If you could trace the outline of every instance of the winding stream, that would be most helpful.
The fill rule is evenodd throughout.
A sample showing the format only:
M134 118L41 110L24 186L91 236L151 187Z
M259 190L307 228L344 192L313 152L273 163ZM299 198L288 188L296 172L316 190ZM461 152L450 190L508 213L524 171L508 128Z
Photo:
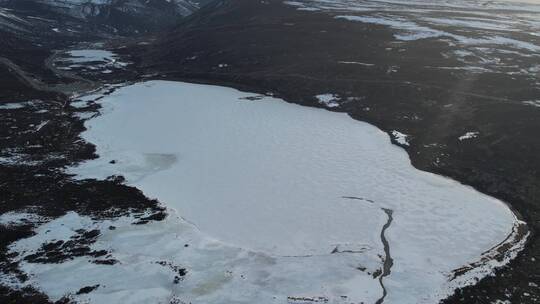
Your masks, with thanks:
M386 238L385 233L390 226L393 220L393 211L389 209L384 208L382 209L388 217L388 220L383 227L381 231L381 240L384 246L385 258L384 256L383 269L382 273L379 277L379 282L383 290L383 294L381 298L377 300L376 304L382 304L387 294L386 286L385 288L383 281L384 277L390 275L393 264L393 260L390 253L390 246Z

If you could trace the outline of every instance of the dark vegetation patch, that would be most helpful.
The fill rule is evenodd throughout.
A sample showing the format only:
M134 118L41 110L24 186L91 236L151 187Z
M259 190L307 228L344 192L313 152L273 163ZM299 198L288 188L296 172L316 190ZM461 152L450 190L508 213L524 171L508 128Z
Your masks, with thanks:
M83 287L75 294L79 295L83 294L87 294L93 291L99 287L101 285L99 284L96 285Z
M2 301L2 303L9 304L25 304L29 303L36 304L45 304L52 303L48 297L36 290L29 287L24 288L19 290L13 290L1 285L0 286L0 298ZM56 303L58 304L69 303L69 301L60 301Z
M83 231L77 231L77 234L73 236L67 241L60 240L44 243L38 251L32 254L25 256L25 260L31 263L61 263L74 258L82 256L99 257L103 257L109 253L105 250L94 251L90 249L90 245L94 243L100 234L100 230Z
M119 261L115 259L100 259L96 260L93 260L92 263L99 265L114 265L118 263Z
M162 266L167 267L174 273L174 277L173 282L175 284L179 284L184 278L186 276L188 272L186 268L176 265L166 261L160 261L156 263Z

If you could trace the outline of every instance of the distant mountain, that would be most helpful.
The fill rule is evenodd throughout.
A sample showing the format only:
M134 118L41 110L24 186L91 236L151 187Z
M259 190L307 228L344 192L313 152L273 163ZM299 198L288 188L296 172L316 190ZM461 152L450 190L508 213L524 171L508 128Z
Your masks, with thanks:
M196 11L202 5L210 1L172 0L0 0L0 5L5 8L38 12L38 15L45 15L49 13L53 13L65 15L91 24L108 26L112 32L122 34L130 34L161 30L178 22L184 17L189 15Z
M185 17L196 11L208 1L172 0L0 0L0 40L2 44L0 51L0 97L23 93L30 97L33 91L20 75L27 75L38 76L44 82L58 82L57 77L47 67L45 63L55 50L67 48L81 42L90 42L101 41L120 36L128 36L150 32L163 30L178 23Z

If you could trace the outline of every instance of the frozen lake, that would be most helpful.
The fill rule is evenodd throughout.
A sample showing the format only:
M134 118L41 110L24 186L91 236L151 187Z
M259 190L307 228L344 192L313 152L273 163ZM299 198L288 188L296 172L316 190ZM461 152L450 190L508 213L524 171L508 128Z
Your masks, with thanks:
M406 303L436 303L457 287L472 283L474 279L489 274L495 266L506 263L523 245L516 237L515 228L521 224L505 204L449 179L414 169L405 151L391 144L388 135L371 125L354 120L344 114L286 103L279 99L247 93L224 87L164 81L149 81L126 86L99 100L103 114L86 122L85 140L95 144L100 157L70 170L81 178L105 178L111 175L124 175L129 183L170 208L173 215L163 222L139 226L130 225L105 233L101 243L123 262L112 266L96 265L84 261L55 267L95 274L69 278L69 283L39 267L30 267L38 284L50 294L60 295L76 282L83 286L98 282L104 285L88 295L90 301L136 302L126 290L140 291L145 282L152 282L161 291L145 293L155 302L177 294L185 301L197 300L206 303L299 303L308 299L326 299L333 303L365 302ZM185 281L174 287L154 279L160 272L147 265L159 260L182 263L189 270ZM499 263L493 259L501 243L510 243L510 249ZM195 244L196 252L188 254L182 248L186 239ZM64 222L76 229L82 220L70 215ZM470 269L454 279L454 271L468 265ZM232 273L225 279L216 279L216 273ZM142 263L141 268L132 269L134 261Z

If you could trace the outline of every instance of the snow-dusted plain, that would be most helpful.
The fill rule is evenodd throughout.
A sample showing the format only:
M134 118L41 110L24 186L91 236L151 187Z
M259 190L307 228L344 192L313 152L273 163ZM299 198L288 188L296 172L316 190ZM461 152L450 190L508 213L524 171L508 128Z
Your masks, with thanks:
M473 73L491 72L496 73L507 73L513 75L524 75L537 79L538 71L532 70L529 63L531 58L540 59L540 3L533 1L475 1L453 0L417 0L413 1L391 0L298 0L284 2L298 9L318 13L324 13L339 19L384 26L393 29L396 46L404 45L426 39L436 39L448 43L448 49L442 56L456 58L461 62L463 70Z
M311 301L338 303L374 303L383 299L385 303L436 303L457 287L473 283L510 259L519 251L524 241L516 233L521 223L504 203L451 180L413 169L404 150L391 144L389 136L371 125L351 119L345 114L290 104L275 98L259 96L224 87L160 81L149 81L123 87L97 101L104 107L101 116L87 120L84 138L96 145L100 158L69 169L80 178L105 178L111 175L123 175L149 197L157 198L169 208L170 216L163 221L133 226L134 217L125 217L112 221L95 220L72 213L38 226L35 236L16 242L10 249L19 253L20 266L30 277L29 282L56 300L67 294L77 301L95 303L221 303L305 303ZM118 264L104 265L91 263L92 258L80 257L58 264L35 264L22 260L48 241L69 239L80 229L99 229L101 233L92 250L107 249ZM96 289L87 294L75 294L81 287L98 285ZM16 279L3 275L2 280L14 286L22 286ZM497 249L506 245L511 248L497 261ZM17 222L18 216L10 215L4 222ZM187 274L178 278L178 269L185 269Z

